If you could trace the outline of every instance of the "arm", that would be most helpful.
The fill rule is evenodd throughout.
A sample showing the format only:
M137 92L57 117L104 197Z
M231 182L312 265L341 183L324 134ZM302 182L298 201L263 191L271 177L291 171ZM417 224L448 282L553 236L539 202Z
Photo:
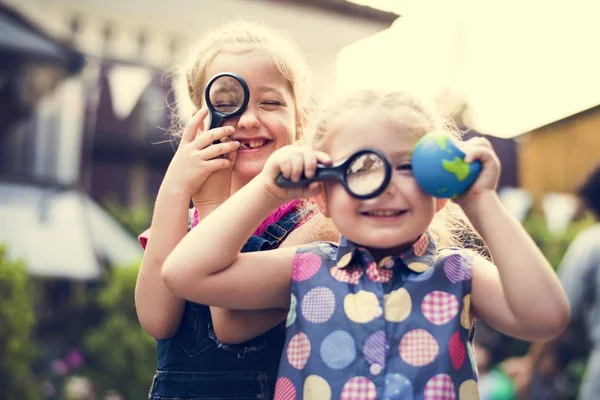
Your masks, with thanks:
M224 343L231 344L238 344L250 340L282 323L285 319L288 312L286 309L244 310L231 310L215 307L211 307L211 314L214 331L218 339Z
M192 301L213 306L239 310L254 309L285 308L289 306L289 292L295 248L287 248L249 253L240 253L241 249L256 227L283 201L274 198L265 188L260 180L254 179L201 221L177 246L165 261L162 270L162 277L168 287L177 295ZM223 221L235 221L235 223L223 223Z
M242 343L255 337L273 328L285 320L288 310L284 309L252 310L231 310L215 307L211 307L211 313L214 331L217 336L222 342L230 344ZM282 243L280 247L292 247L307 244L315 240L331 240L333 235L330 228L328 230L328 220L325 219L322 214L318 213L299 227L292 231Z
M486 243L495 262L495 265L480 257L474 258L472 278L472 301L474 312L494 328L508 335L530 341L550 339L560 334L568 323L570 314L568 301L555 273L537 246L519 222L509 214L502 204L496 192L500 170L500 163L492 148L490 142L483 138L476 138L465 142L465 162L470 163L477 159L482 162L482 170L470 191L457 201L475 228Z
M569 306L565 294L555 273L539 249L520 224L504 208L495 192L488 192L479 196L463 208L465 212L488 246L495 261L495 265L480 257L476 257L473 264L473 279L472 300L475 313L482 318L492 327L508 335L527 340L546 340L559 335L565 328L569 319Z
M187 232L188 209L189 201L193 194L202 193L201 189L206 180L216 171L229 169L232 164L230 160L217 157L237 149L237 142L230 142L211 145L214 141L233 133L230 127L217 128L200 135L202 123L207 114L207 110L202 110L193 116L183 133L181 142L170 164L157 196L151 227L152 233L147 244L135 287L135 301L138 318L143 329L150 335L156 338L166 338L172 336L178 329L184 308L184 301L170 292L161 279L161 268L167 256ZM221 186L229 190L230 182L221 182ZM215 182L209 189L214 190Z
M161 267L168 254L185 235L187 231L188 211L189 198L183 193L172 192L161 188L158 194L151 226L152 234L148 241L136 282L135 293L135 301L138 318L142 327L148 334L157 339L170 337L175 333L180 323L184 308L184 300L174 295L164 284L161 278Z
M163 278L170 289L179 296L197 302L230 309L261 309L289 307L289 293L295 249L291 248L240 254L241 248L256 227L279 205L289 199L317 194L320 184L311 184L308 188L290 189L279 188L275 183L275 179L280 172L294 180L300 180L303 170L308 177L314 176L317 162L332 162L326 154L295 146L286 146L272 154L260 174L231 197L202 221L186 236L169 256L163 266Z

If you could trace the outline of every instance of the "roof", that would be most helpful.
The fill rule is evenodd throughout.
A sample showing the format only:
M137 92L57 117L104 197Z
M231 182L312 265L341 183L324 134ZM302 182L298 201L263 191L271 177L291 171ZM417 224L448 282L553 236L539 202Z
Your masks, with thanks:
M0 181L0 242L6 244L9 257L23 260L32 275L49 277L87 280L99 278L102 273L103 262L116 266L124 266L133 265L141 260L142 251L136 240L84 192L71 188L47 185L39 185Z
M0 4L0 55L5 56L17 56L36 59L45 62L56 63L64 65L69 73L74 73L79 71L83 65L84 61L82 55L76 52L68 45L59 41L49 35L40 28L14 10L1 3Z
M400 16L396 13L385 11L367 6L357 4L347 0L265 0L273 2L297 4L329 11L349 16L354 16L363 19L372 20L391 23Z

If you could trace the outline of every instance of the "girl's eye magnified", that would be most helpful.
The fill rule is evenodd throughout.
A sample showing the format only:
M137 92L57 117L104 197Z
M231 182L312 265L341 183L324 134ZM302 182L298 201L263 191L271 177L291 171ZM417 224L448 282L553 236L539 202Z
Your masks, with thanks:
M408 163L404 163L406 164L402 164L396 167L396 170L403 171L408 171L412 170L412 164Z

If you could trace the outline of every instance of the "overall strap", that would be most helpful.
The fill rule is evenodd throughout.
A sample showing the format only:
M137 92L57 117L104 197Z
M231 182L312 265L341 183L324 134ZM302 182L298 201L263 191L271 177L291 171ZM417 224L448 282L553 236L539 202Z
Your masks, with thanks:
M243 248L241 252L256 251L275 248L278 247L281 243L295 227L299 223L300 219L304 217L304 213L302 209L297 209L287 214L277 221L271 224L265 229L261 235L257 236L255 235L251 236Z

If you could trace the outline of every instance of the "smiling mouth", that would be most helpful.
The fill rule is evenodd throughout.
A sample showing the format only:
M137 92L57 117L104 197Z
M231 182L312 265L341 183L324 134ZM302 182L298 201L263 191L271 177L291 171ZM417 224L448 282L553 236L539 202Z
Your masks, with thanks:
M396 217L401 215L405 213L407 211L405 210L373 210L371 211L361 212L361 215L375 217Z
M262 147L270 143L272 141L266 139L260 138L257 138L253 139L239 139L240 145L239 149L242 150L253 149L257 149Z

